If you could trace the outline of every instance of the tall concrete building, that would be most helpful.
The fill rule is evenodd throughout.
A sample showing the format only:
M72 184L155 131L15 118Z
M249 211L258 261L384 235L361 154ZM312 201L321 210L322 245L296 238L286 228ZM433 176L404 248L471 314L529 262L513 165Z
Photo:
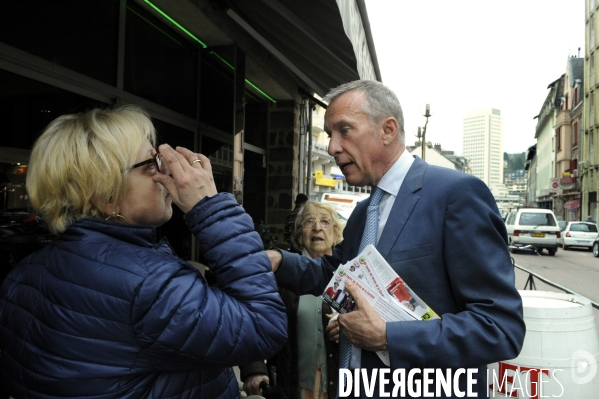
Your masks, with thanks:
M463 155L470 160L470 166L473 175L477 176L489 186L503 182L503 121L499 109L493 108L488 108L469 112L463 119Z

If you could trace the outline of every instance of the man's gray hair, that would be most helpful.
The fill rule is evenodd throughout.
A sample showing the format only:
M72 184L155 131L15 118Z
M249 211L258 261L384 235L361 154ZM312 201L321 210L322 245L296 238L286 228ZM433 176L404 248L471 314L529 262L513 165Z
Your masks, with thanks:
M381 122L386 118L393 117L397 120L399 127L399 138L401 143L404 143L405 136L404 129L404 122L402 109L398 99L394 92L380 82L373 80L355 80L341 85L330 90L326 95L323 100L330 103L338 97L351 91L359 91L365 93L366 99L363 105L363 111L369 116L371 124L375 125Z

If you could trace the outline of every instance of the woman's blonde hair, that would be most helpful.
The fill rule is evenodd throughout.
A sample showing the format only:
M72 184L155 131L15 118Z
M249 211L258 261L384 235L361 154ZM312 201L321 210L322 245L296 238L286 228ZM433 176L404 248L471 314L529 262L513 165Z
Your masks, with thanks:
M314 201L307 201L298 214L295 221L293 237L295 245L301 250L303 246L300 242L300 238L303 232L302 223L305 216L310 213L316 214L319 211L325 211L331 216L333 232L335 235L335 240L334 245L339 244L343 239L343 235L342 235L345 225L339 217L335 209L330 205L325 203Z
M125 195L127 182L126 173L135 160L143 143L147 138L153 146L156 140L156 132L148 114L139 106L127 105L113 110L96 109L80 114L63 115L51 122L34 144L28 168L26 184L33 208L45 219L51 232L58 234L62 232L76 219L86 217L104 217L101 208L108 203L119 203Z

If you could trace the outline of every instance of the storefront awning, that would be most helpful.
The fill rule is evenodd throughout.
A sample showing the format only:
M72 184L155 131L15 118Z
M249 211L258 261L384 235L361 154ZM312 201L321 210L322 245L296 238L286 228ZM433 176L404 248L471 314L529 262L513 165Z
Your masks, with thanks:
M576 200L569 201L564 204L564 208L567 209L574 209L579 208L580 204L580 199L576 199Z

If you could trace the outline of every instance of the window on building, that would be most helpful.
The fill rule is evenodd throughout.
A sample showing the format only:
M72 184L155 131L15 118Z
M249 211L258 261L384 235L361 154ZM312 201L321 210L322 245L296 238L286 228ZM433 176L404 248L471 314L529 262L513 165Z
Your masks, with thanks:
M557 151L560 151L562 148L561 131L561 127L558 127L556 130L556 143Z
M127 3L125 58L124 90L176 111L193 118L197 117L198 77L198 56L199 48L171 29L143 8L134 2Z
M3 2L0 14L0 41L58 65L86 75L108 84L115 85L117 72L119 0L62 0L58 2L51 1L21 0L22 1Z
M573 136L572 142L573 140L573 145L574 147L578 146L578 137L579 133L578 128L578 122L574 122L572 132L573 132L572 136Z

